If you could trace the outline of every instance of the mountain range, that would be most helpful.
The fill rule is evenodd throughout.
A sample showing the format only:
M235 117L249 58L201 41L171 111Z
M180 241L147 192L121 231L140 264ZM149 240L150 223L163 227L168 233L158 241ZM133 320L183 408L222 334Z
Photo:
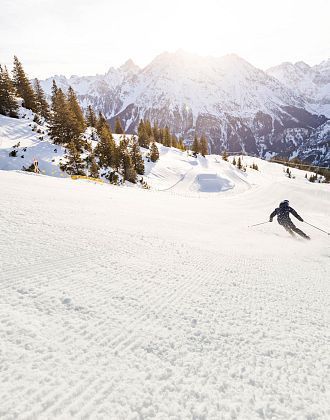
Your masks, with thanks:
M174 53L165 52L159 55L149 64L141 69L131 59L119 68L111 67L106 74L93 76L54 76L40 82L47 94L51 93L52 80L55 79L57 85L65 90L71 85L75 90L83 107L92 105L94 109L102 112L113 126L115 117L120 117L127 133L134 133L141 118L157 121L160 126L167 126L175 133L189 143L195 134L205 134L209 140L210 152L219 153L224 149L230 152L242 152L268 158L277 155L290 158L297 157L305 161L330 166L330 71L330 59L313 67L303 62L293 63L284 63L264 71L255 67L240 57L234 54L218 57L201 57L180 50Z

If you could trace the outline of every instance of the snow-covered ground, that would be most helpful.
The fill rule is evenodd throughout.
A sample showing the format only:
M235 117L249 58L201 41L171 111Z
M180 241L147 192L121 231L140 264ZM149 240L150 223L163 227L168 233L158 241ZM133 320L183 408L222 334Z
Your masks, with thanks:
M329 184L313 184L306 181L303 173L292 169L295 179L285 178L282 166L244 157L244 161L259 163L260 172L249 169L245 174L216 156L195 159L173 149L162 148L160 161L148 164L146 178L152 190L114 186L14 171L0 171L0 372L0 418L5 419L259 419L326 419L330 417L329 279L330 275L330 237L297 220L297 224L313 238L310 242L292 238L275 222L249 229L250 224L267 221L270 213L282 199L288 199L306 221L330 230L330 203Z
M311 242L291 238L275 221L252 229L251 224L266 221L278 202L288 198L304 219L329 231L330 201L329 184L311 184L304 178L305 172L292 169L293 180L284 176L284 166L243 156L247 171L243 172L216 155L195 158L187 153L159 145L160 159L155 163L147 162L144 178L152 189L131 188L67 179L58 166L64 150L50 142L42 126L35 126L30 113L24 120L0 116L0 288L0 418L9 419L150 419L292 419L324 419L330 417L329 390L329 277L330 237L297 221L297 225L313 237ZM36 157L43 175L21 172L22 166L28 167ZM18 142L17 157L9 157L9 153ZM259 172L249 168L252 163L258 164Z

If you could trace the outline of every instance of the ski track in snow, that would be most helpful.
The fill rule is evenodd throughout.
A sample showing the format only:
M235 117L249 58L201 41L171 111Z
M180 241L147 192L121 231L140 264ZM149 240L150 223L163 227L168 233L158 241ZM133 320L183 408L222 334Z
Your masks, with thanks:
M281 198L292 197L298 211L319 225L329 220L329 185L312 185L299 180L292 184L281 175L275 180L275 166L265 164L262 182L251 187L223 162L220 172L243 186L218 194L195 195L193 188L197 174L216 173L210 161L198 172L196 165L167 193L115 187L21 173L0 171L2 202L0 209L0 419L17 419L325 419L330 417L329 370L329 238L309 229L313 242L293 241L275 222L251 231L246 226L266 218Z

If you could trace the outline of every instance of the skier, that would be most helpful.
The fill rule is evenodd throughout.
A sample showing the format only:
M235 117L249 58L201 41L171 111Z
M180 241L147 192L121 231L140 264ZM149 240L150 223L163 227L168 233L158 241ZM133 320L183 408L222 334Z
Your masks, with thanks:
M277 208L271 213L269 221L272 222L274 217L277 216L277 220L279 224L285 228L292 236L294 236L294 232L301 236L305 239L310 239L310 237L303 232L294 225L290 218L290 213L303 223L303 220L294 209L289 206L289 200L285 200L280 203L279 208Z

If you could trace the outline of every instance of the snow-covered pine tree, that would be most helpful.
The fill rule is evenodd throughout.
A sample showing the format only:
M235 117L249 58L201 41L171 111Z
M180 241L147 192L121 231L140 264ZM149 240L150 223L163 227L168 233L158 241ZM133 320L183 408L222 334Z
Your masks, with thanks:
M75 93L72 87L70 85L67 94L67 98L68 104L71 110L74 115L78 125L79 125L79 130L81 134L85 129L86 127L86 124L84 116L81 108L79 104Z
M40 84L39 80L36 77L34 80L34 89L36 101L36 112L46 120L48 120L50 116L50 108L48 102L47 102L45 94Z
M123 128L120 120L119 117L116 117L115 122L115 128L114 130L115 134L124 134L124 130Z
M34 91L30 82L24 71L22 64L15 55L14 57L13 76L14 87L15 86L19 97L23 98L23 104L26 108L30 109L34 112L37 112L36 99Z
M225 148L222 154L222 158L224 161L228 161L228 156L227 151ZM236 161L234 156L233 165L236 165ZM235 160L235 164L234 162Z
M200 139L200 153L205 157L208 153L208 143L206 138L203 134Z
M140 175L143 175L145 170L144 163L140 150L139 144L135 141L133 141L133 144L131 149L130 154L135 171Z
M152 162L156 162L159 158L159 151L155 142L152 142L150 146L150 159Z
M85 174L85 164L82 158L81 159L81 154L74 141L72 141L66 145L66 153L65 155L66 161L65 163L61 163L60 166L61 170L64 171L70 175L77 175L84 176Z
M15 96L15 88L13 83L9 75L7 68L5 67L2 68L0 64L0 114L5 115L12 117L17 117L17 113L18 107L17 102Z

